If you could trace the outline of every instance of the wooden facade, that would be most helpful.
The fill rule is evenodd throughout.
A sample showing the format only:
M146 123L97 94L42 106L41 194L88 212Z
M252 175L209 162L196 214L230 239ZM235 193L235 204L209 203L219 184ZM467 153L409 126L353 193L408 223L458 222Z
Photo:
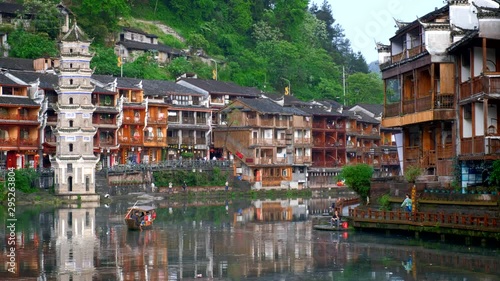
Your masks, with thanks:
M412 166L420 166L427 174L439 176L450 176L452 172L452 159L457 155L453 148L457 145L455 136L456 128L455 115L457 98L455 65L449 57L435 59L432 54L436 46L424 44L426 37L430 38L443 29L443 20L447 17L448 9L442 8L430 13L417 21L403 26L391 40L390 50L391 54L389 61L385 61L381 68L385 86L385 104L382 126L389 128L401 128L403 132L402 144L397 144L403 147L403 169ZM425 24L420 22L426 20ZM418 50L413 52L408 50Z
M13 168L36 167L39 161L38 147L39 145L39 127L38 116L41 106L33 101L29 96L28 91L28 85L17 83L6 75L2 74L0 78L0 151L0 164L5 168Z
M218 127L214 129L214 147L222 148L234 155L235 165L235 174L252 183L255 188L284 186L302 188L305 182L306 167L311 165L311 152L312 142L310 124L310 118L308 114L299 110L289 111L269 99L239 99L220 111L223 116ZM294 173L303 174L303 181L297 177L294 181Z

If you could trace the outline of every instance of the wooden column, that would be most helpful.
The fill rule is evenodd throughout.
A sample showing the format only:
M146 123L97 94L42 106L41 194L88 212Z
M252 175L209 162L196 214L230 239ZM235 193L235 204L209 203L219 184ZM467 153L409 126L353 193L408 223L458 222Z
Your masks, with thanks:
M434 109L435 99L435 63L432 63L430 67L431 85L431 107L432 111Z
M482 60L483 64L482 69L483 75L486 71L487 73L487 63L486 65L487 57L486 39L484 36L482 39Z

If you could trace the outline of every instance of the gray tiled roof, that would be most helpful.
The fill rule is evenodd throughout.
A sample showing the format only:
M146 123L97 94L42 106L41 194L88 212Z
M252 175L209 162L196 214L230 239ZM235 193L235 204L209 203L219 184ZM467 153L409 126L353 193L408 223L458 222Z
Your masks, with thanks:
M19 84L19 83L14 81L5 75L3 74L5 73L0 73L0 85L20 85L25 86L27 85Z
M156 38L159 37L154 34L149 34L139 29L134 28L130 27L123 27L122 29L123 31L135 33L144 35L151 38Z
M383 113L383 110L384 108L382 104L369 104L359 103L361 104L356 104L359 106L374 114L376 116L378 116Z
M15 58L7 57L3 57L1 58L0 59L0 68L10 69L17 70L21 70L34 71L34 64L32 59Z
M182 78L178 81L182 81L204 90L212 94L222 94L242 96L249 97L260 97L261 92L258 88L240 86L230 82L226 82L217 80L206 80L194 78Z
M161 44L151 44L140 42L128 40L124 40L116 43L118 45L122 44L125 48L130 49L149 51L152 50L156 50L160 52L177 55L181 55L181 51L165 45Z
M301 110L297 108L291 107L284 107L269 99L263 98L255 99L245 98L241 98L237 100L248 106L259 112L273 114L291 115L310 116L310 114Z
M40 87L46 89L53 89L55 88L53 87L58 85L58 76L53 73L46 73L27 71L21 71L11 70L13 71L9 71L9 73L27 83L31 83L37 81L35 80L40 79Z
M33 100L27 97L26 97L4 96L0 95L0 104L16 105L25 106L39 106L38 104L33 101Z
M143 87L145 96L163 96L172 94L181 95L190 95L197 96L201 95L201 94L193 90L178 84L173 81L161 80L143 80Z

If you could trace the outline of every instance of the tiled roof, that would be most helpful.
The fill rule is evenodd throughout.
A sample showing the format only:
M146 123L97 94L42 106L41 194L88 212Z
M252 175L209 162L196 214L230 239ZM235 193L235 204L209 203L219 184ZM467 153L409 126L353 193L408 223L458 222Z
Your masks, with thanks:
M26 85L20 84L19 83L12 80L3 73L1 73L0 76L0 85L21 85L26 87Z
M108 90L99 86L95 86L94 91L96 93L105 93L109 94L113 93L113 94L116 92Z
M4 96L0 95L0 104L16 105L25 106L39 106L38 104L33 101L33 100L27 97L26 97Z
M297 108L291 107L284 107L269 99L264 98L254 99L242 98L237 100L259 112L273 114L292 115L309 116L310 114L303 111Z
M5 13L16 14L20 12L25 12L25 9L23 5L11 3L0 3L0 13Z
M32 59L14 58L7 57L4 57L0 58L0 68L9 69L19 70L34 71L34 64Z
M350 118L355 119L362 122L374 124L379 124L380 122L380 121L367 115L363 112L359 111L344 111L343 114L345 114L349 116Z
M53 87L58 85L58 76L53 73L43 73L39 72L23 71L18 71L12 70L14 71L9 71L9 73L27 83L31 83L37 81L35 80L40 79L40 87L44 89L53 89L55 88Z
M76 23L75 23L67 33L62 37L62 41L78 41L87 42L91 41L89 38L82 29L79 28Z
M131 32L144 35L151 38L156 38L159 37L154 34L149 34L139 29L134 28L130 27L123 27L122 30L124 31Z
M152 50L156 50L160 52L172 54L176 55L180 55L181 51L165 45L161 44L151 44L140 42L128 40L123 40L125 41L120 41L115 44L119 45L123 45L125 48L130 49L149 51Z
M114 82L116 78L118 88L127 89L138 89L136 90L142 89L138 86L142 80L142 79L123 77L116 77L108 75L92 75L92 77L91 78L105 85Z
M357 104L358 106L363 108L368 111L372 113L376 116L378 116L382 114L384 108L382 104L366 104L360 103L362 104Z
M173 81L161 80L143 80L143 87L145 96L163 96L172 94L177 95L190 95L197 96L201 95L201 94L193 90L178 84Z
M194 78L181 78L177 83L183 82L187 83L204 90L212 94L220 94L235 95L249 97L259 97L261 93L259 89L251 87L245 87L234 84L234 83L215 80L206 80Z

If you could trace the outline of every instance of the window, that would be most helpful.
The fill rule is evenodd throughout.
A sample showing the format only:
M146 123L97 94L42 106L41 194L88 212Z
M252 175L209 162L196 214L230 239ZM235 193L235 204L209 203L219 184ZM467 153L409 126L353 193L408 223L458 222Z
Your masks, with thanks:
M69 152L73 152L73 144L69 144ZM69 163L68 165L70 165Z
M69 120L69 127L73 127L74 120L73 122L73 120Z
M68 173L73 172L72 165L73 164L67 164L67 172L70 172Z
M69 84L72 85L73 85L73 79L69 79Z
M28 129L24 128L22 128L20 132L20 138L23 139L28 139L29 135Z
M69 104L73 104L73 99L71 96L69 99Z

